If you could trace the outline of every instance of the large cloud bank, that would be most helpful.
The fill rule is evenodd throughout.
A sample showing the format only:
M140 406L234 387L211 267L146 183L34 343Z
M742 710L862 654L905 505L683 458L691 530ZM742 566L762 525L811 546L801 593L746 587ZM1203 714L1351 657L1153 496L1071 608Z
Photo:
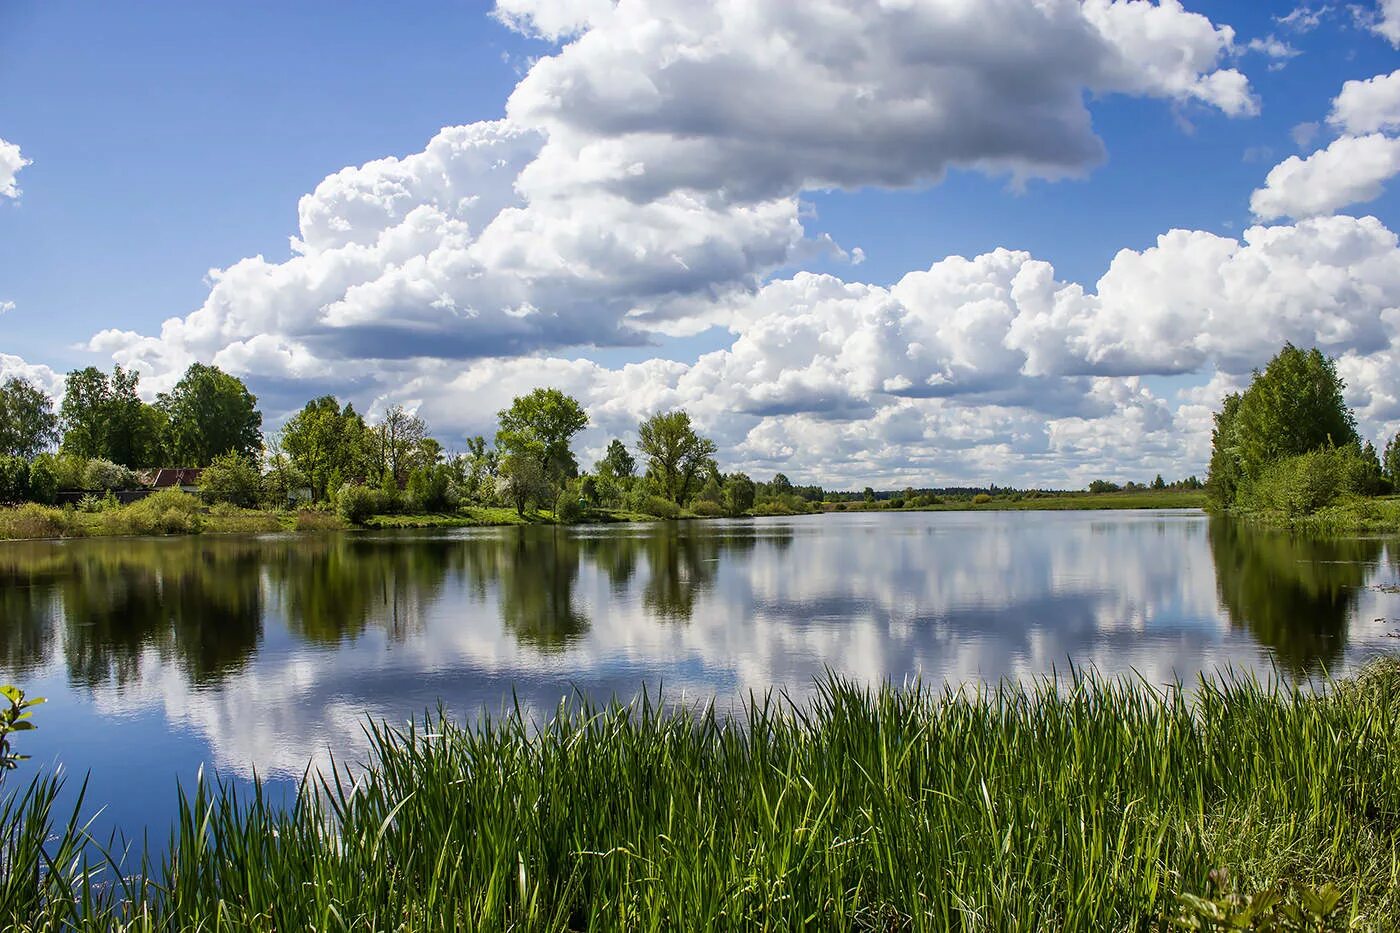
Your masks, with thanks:
M1393 379L1400 268L1395 235L1374 219L1329 215L1373 195L1396 168L1393 75L1339 94L1330 121L1343 135L1320 153L1276 168L1254 200L1260 218L1299 218L1290 225L1252 228L1237 239L1195 231L1168 231L1151 249L1121 252L1095 285L1061 281L1050 264L1017 250L943 259L886 287L805 273L774 275L818 253L842 258L844 248L815 232L799 198L807 189L930 185L955 168L1023 181L1086 174L1105 157L1085 100L1116 93L1248 117L1258 106L1247 79L1232 67L1234 32L1169 0L885 0L820 0L797 9L785 0L501 0L496 15L514 28L564 44L534 64L508 100L504 119L443 129L421 152L340 170L302 199L290 259L253 257L216 271L204 306L149 335L113 329L94 336L90 346L142 371L151 390L167 386L192 359L209 360L251 378L276 416L317 391L336 391L366 403L416 403L443 436L489 429L494 412L518 392L552 383L583 397L594 417L590 452L660 406L685 405L723 445L727 467L786 471L821 482L1078 481L1096 474L1199 470L1213 403L1287 338L1340 354L1364 416L1380 423L1400 418L1384 380ZM614 368L575 358L580 347L628 346L718 325L732 332L732 345L687 363L659 359ZM1191 373L1210 383L1168 399L1153 393L1145 377ZM1341 190L1315 183L1338 158L1353 168Z

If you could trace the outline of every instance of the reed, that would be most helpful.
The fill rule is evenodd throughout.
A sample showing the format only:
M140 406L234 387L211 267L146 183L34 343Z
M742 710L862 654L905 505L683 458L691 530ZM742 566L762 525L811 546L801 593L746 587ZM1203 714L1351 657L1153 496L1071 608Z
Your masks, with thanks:
M646 697L628 705L563 704L542 723L516 709L464 726L439 713L412 727L368 726L372 754L364 767L308 776L294 806L276 807L257 788L203 780L183 795L167 858L126 874L77 864L71 840L77 817L56 835L69 860L60 879L36 886L7 876L1 889L12 923L143 930L698 930L702 929L1165 930L1225 876L1242 895L1290 885L1341 892L1331 919L1313 928L1400 930L1400 666L1386 661L1351 680L1306 690L1228 672L1183 689L1073 672L1069 678L983 689L867 688L832 677L802 704L777 696L752 698L738 716L668 706ZM54 791L51 783L1 813L11 839ZM11 846L5 864L11 876L35 861Z

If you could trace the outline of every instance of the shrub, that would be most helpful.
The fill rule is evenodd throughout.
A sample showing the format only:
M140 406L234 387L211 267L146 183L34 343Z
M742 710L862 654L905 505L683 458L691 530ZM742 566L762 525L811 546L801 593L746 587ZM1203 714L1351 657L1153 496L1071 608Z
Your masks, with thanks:
M58 488L58 481L54 470L48 458L36 458L29 466L28 496L32 501L45 504L51 504L56 501Z
M455 511L460 503L460 494L455 485L451 469L445 465L434 465L415 469L410 473L407 485L407 497L409 509L428 512L446 512Z
M691 510L695 515L707 518L718 517L725 514L724 508L717 502L706 499L694 501L691 506Z
M211 464L202 473L199 486L201 497L209 504L226 504L246 508L256 506L261 494L261 475L251 460L237 453L230 452L214 458Z
M901 509L905 507L905 499L896 497L890 501L890 508L895 509Z
M84 479L89 460L85 458L70 454L42 454L35 458L35 463L43 463L53 472L58 490L77 490L85 488Z
M834 505L834 510L839 511L845 511L847 508L847 504L843 502L839 502Z
M1093 494L1100 494L1117 492L1121 491L1121 487L1117 484L1110 481L1100 479L1092 481L1088 487L1088 491Z
M338 515L344 520L353 524L363 524L371 515L384 513L387 498L383 492L363 486L347 484L341 488L336 498L336 507Z
M128 468L108 460L97 458L88 461L83 472L82 488L93 490L107 490L130 489L137 485L136 475Z
M982 505L990 503L992 500L992 496L986 492L977 494L973 497L972 501L974 505Z
M25 459L15 456L0 456L0 502L18 503L27 499L29 490L29 464Z
M1344 496L1370 494L1373 484L1373 467L1354 445L1322 449L1279 460L1265 468L1257 480L1246 483L1241 491L1241 502L1248 509L1280 512L1293 517L1311 514Z
M32 503L28 503L17 508L0 510L0 539L44 538L77 536L83 534L83 527L72 513L58 508Z
M200 500L177 489L166 489L155 493L124 508L104 512L102 522L107 533L145 535L192 534L201 530L203 523Z
M678 506L670 500L658 495L651 495L646 498L640 510L645 514L665 519L674 519L678 517L680 511Z
M566 493L561 499L555 515L556 521L565 524L573 524L579 522L584 514L584 509L580 504L578 499L570 496Z

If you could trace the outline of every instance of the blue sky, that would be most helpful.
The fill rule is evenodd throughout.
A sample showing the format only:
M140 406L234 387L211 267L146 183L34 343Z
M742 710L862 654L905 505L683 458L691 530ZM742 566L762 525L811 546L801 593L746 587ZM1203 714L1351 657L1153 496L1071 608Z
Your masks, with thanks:
M287 238L298 233L297 201L342 167L419 152L440 128L501 119L514 89L536 58L582 58L586 43L614 25L599 19L556 42L523 33L551 31L544 19L511 28L491 16L491 3L195 3L16 2L0 6L0 134L32 161L16 175L21 197L0 200L0 300L15 303L0 319L0 353L57 371L118 358L139 365L152 387L169 377L151 350L87 342L106 328L155 338L166 318L187 316L211 296L205 272L260 254L272 265L291 258ZM812 271L884 287L949 255L976 256L1005 246L1053 264L1057 280L1093 289L1119 250L1146 250L1173 227L1234 238L1253 223L1249 199L1277 162L1324 148L1338 133L1325 127L1301 146L1294 127L1324 121L1344 82L1388 74L1400 66L1400 55L1387 39L1357 20L1384 10L1331 8L1306 32L1280 22L1296 4L1190 1L1183 10L1234 28L1234 45L1212 65L1247 77L1258 114L1229 115L1228 104L1161 91L1082 91L1106 158L1066 180L1013 183L1004 172L954 166L944 179L887 187L852 170L853 190L829 190L820 177L767 194L800 200L806 245L746 270L719 273L708 297ZM810 435L824 460L810 475L825 480L976 478L1002 460L1010 481L1137 468L1135 462L1090 443L1069 450L1003 423L980 452L966 446L955 424L990 404L1018 423L1093 418L1100 407L1049 410L992 400L980 388L956 402L937 388L938 402L860 398L861 410L885 412L926 404L918 442L940 450L939 432L953 431L966 458L872 458L832 446L836 411L789 401L765 408L758 390L709 416L712 430L739 450L732 463L762 470L785 461ZM303 395L327 385L368 405L406 398L426 405L461 389L429 378L447 368L467 384L516 383L521 362L548 356L540 380L570 361L593 361L608 372L592 378L614 387L624 364L664 358L692 365L702 353L726 351L744 331L728 297L713 310L646 332L642 340L587 339L484 355L513 374L498 377L469 349L434 358L417 350L412 372L395 362L373 379L333 378L362 368L353 353L324 359ZM1086 367L1060 374L1077 379L1140 376L1180 429L1194 416L1179 389L1237 378L1240 354L1210 351L1196 365L1137 363L1135 371ZM244 376L264 393L272 420L293 406L296 385L249 362ZM1391 191L1339 211L1394 226L1399 194ZM483 425L477 406L436 403L445 434ZM683 385L652 373L644 380L654 405L694 404ZM1154 462L1184 470L1200 460L1199 423L1195 443L1174 455L1155 444ZM586 0L514 0L513 10L599 8ZM1271 36L1297 52L1282 58L1248 48ZM1367 359L1380 352L1372 340L1329 349ZM212 343L170 354L170 361L218 353ZM1392 412L1373 405L1376 430L1389 429ZM845 258L818 248L825 234L848 253ZM599 426L626 433L620 416ZM878 443L894 448L904 426ZM957 316L952 304L927 313ZM548 137L564 136L557 116Z

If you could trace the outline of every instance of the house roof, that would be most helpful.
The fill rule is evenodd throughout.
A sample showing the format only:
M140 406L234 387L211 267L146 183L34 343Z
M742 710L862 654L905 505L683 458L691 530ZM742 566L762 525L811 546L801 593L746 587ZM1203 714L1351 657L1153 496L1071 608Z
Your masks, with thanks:
M198 485L203 472L202 468L158 468L138 472L137 476L142 485L156 489Z

